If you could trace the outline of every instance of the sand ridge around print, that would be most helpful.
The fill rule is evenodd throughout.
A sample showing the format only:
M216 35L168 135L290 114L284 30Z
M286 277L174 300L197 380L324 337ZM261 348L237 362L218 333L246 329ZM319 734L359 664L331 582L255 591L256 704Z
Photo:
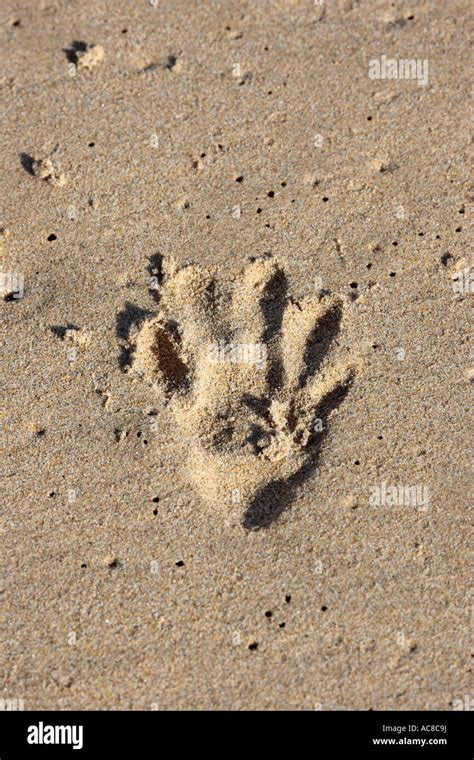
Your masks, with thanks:
M470 483L469 405L473 374L469 340L472 293L468 97L469 8L464 0L260 0L197 2L190 0L3 0L0 9L1 98L0 213L2 372L4 391L0 593L3 625L0 649L0 706L25 709L456 710L471 704L466 513Z

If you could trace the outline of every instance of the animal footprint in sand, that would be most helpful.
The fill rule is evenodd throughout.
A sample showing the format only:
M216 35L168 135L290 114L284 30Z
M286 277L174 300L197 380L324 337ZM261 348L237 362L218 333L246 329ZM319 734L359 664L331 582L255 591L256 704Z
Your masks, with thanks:
M336 369L325 361L330 345L338 333L343 312L342 302L334 297L312 297L297 301L287 296L285 272L273 259L257 259L247 267L240 283L235 286L232 299L219 294L215 280L207 271L191 265L179 269L174 263L163 276L159 314L144 321L132 339L133 369L162 387L181 434L190 440L188 470L191 481L206 502L223 506L237 503L242 513L250 510L271 483L295 483L295 477L310 465L322 436L321 427L329 407L333 408L347 390L354 373L350 367ZM226 314L231 314L231 323L227 323Z

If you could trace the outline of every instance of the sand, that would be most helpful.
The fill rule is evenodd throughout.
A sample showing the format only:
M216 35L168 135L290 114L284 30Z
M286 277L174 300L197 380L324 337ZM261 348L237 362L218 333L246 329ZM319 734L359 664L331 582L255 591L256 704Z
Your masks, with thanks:
M468 426L472 359L468 343L472 271L467 214L469 209L468 3L281 0L249 2L4 0L0 12L2 118L0 249L2 256L2 340L5 394L1 573L2 631L0 704L18 700L25 709L451 710L465 704L470 693L467 510L470 483Z

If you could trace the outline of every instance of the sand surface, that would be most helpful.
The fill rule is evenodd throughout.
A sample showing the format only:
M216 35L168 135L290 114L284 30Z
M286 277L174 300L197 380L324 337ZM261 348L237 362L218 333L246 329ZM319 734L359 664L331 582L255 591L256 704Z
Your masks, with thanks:
M23 700L24 709L452 709L469 694L469 592L466 514L469 490L468 404L472 371L468 339L472 268L469 243L468 3L463 1L301 0L208 1L184 0L2 0L0 7L1 164L2 344L5 396L1 539L1 700ZM428 62L418 78L370 78L369 64L382 57ZM243 360L242 345L265 352Z

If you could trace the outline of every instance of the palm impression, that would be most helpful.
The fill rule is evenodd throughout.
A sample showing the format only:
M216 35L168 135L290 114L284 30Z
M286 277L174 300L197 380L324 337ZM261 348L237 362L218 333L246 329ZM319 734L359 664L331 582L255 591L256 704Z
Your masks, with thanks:
M287 296L285 272L274 259L257 259L248 266L230 296L220 292L212 275L199 267L170 265L163 275L159 314L143 322L131 342L133 353L133 370L161 386L181 434L189 440L189 457L186 467L190 480L205 502L215 507L237 506L248 528L266 524L283 509L291 491L309 473L326 428L327 415L342 399L354 375L351 366L334 366L328 359L328 352L338 333L343 315L343 302L335 297L311 297L298 301Z

